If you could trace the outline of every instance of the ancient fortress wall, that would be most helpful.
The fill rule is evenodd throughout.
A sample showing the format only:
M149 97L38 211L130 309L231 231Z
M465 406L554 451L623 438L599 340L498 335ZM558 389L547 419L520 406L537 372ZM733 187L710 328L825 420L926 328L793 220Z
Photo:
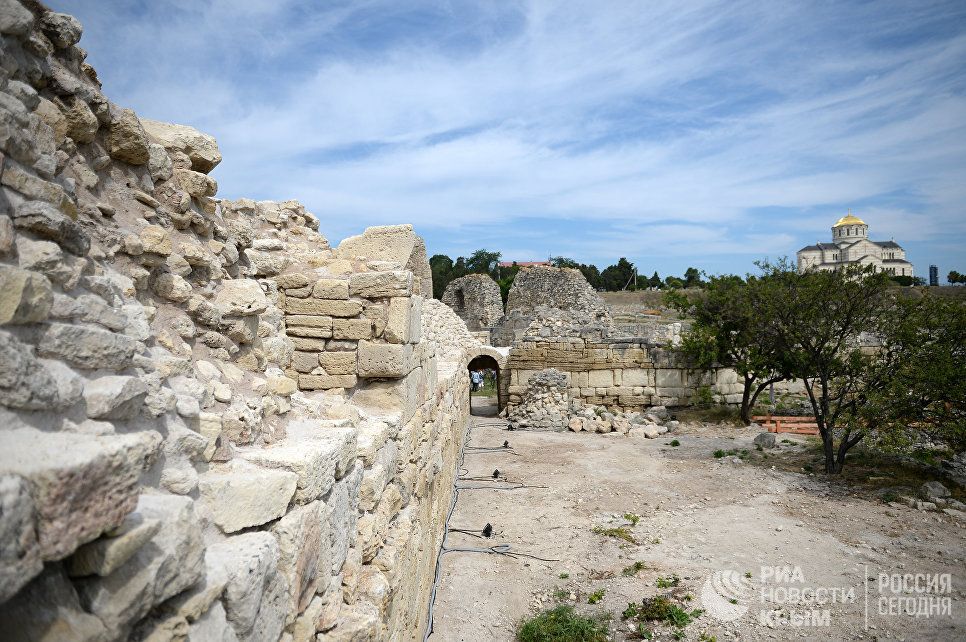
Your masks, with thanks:
M427 298L432 289L424 244L409 226L374 228L331 249L315 217L296 201L219 200L212 171L222 159L215 140L189 127L149 121L107 100L80 47L81 26L70 16L50 12L36 2L0 0L0 482L0 629L5 640L396 640L420 637L468 413L467 361L482 349L451 310Z

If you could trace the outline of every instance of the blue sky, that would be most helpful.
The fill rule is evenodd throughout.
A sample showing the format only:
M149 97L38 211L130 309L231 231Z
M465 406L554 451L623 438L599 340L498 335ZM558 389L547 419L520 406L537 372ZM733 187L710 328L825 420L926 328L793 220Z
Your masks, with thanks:
M411 222L426 239L430 253L466 254L479 247L502 251L505 259L532 260L560 254L603 267L624 255L644 273L681 274L690 264L710 272L750 272L756 259L792 255L803 245L830 239L830 225L849 208L869 223L873 239L900 241L922 277L935 262L942 272L966 270L966 6L961 0L758 2L735 0L552 2L229 0L193 1L49 0L51 7L77 15L86 27L82 42L111 99L145 117L188 124L216 136L225 159L213 173L224 198L299 199L322 221L321 230L333 243L370 225Z

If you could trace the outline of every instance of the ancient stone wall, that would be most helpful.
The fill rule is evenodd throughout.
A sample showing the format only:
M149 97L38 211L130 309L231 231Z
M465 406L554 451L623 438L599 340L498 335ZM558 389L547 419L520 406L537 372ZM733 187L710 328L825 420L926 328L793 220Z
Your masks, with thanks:
M508 407L520 403L530 377L535 373L551 367L566 374L570 396L587 404L606 407L624 412L637 412L649 406L680 406L689 404L700 388L708 387L715 400L724 403L740 403L742 389L734 370L724 369L708 372L691 371L668 342L655 342L647 337L627 337L608 319L599 319L590 314L543 308L538 308L533 319L520 340L511 347L508 363L510 377Z
M447 285L441 300L456 312L459 317L463 320L470 331L477 332L490 329L500 321L503 316L503 304L499 285L489 276L485 274L471 274L454 280Z
M551 308L566 311L576 311L598 320L609 319L608 307L577 269L546 266L534 266L521 269L516 276L508 296L505 316L491 331L491 343L496 346L509 346L520 339L540 308Z
M61 639L326 640L413 639L421 634L457 458L468 416L467 358L474 346L435 305L423 307L422 294L433 289L424 244L409 226L371 229L331 250L317 220L297 201L219 200L212 171L222 159L215 140L189 127L146 120L106 99L78 41L83 29L71 16L50 12L37 3L0 0L0 441L0 629L9 640Z

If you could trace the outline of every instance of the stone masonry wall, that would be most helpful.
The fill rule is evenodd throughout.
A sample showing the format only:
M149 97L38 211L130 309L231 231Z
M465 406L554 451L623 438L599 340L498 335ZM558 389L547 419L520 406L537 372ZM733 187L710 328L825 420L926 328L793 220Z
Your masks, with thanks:
M107 100L79 42L83 30L76 20L32 1L0 0L0 444L0 630L8 640L394 640L420 637L468 411L467 359L473 348L464 328L434 305L422 310L422 293L433 290L424 244L409 226L374 228L331 249L317 221L298 201L219 200L213 172L222 158L214 139L188 126L149 121Z

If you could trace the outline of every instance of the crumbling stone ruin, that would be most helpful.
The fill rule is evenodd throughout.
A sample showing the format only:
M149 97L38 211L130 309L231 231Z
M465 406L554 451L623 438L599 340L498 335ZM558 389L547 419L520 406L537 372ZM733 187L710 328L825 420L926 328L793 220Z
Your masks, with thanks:
M614 432L632 437L653 438L672 430L678 425L663 406L655 406L639 412L629 412L613 411L605 407L585 403L582 398L571 396L568 374L549 367L532 375L527 382L520 403L509 408L507 419L515 429L551 431L561 431L605 433Z
M487 274L471 274L454 280L447 285L442 297L442 302L451 307L465 323L468 329L475 332L488 330L498 323L503 316L503 304L499 285Z
M296 201L220 200L212 171L222 159L214 139L187 126L150 121L108 100L79 46L82 25L33 1L0 0L0 441L0 630L6 640L403 640L421 637L469 403L467 362L483 350L449 308L425 298L433 289L424 243L409 226L373 228L331 249L317 219Z
M505 316L491 333L491 343L496 346L509 346L520 339L540 308L545 308L578 312L600 320L607 320L610 316L606 305L578 270L569 268L559 268L548 266L535 266L521 269L515 278L508 295Z

